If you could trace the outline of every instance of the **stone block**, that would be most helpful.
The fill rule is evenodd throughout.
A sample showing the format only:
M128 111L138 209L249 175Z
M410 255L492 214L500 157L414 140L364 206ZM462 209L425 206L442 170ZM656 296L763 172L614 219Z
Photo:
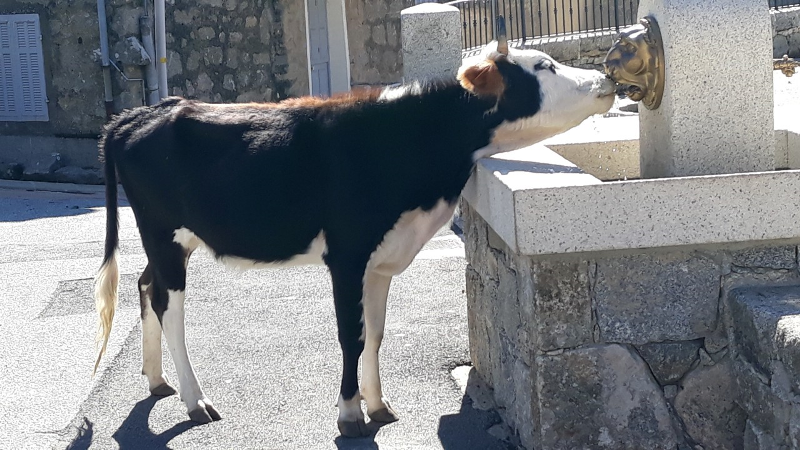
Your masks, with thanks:
M775 396L768 384L770 380L758 372L749 364L738 359L732 364L733 373L736 383L735 400L746 413L749 420L760 429L770 431L782 427L780 417L786 416L786 404Z
M206 47L204 50L204 61L206 66L213 65L218 65L222 63L223 59L223 52L221 47L215 46L210 47Z
M205 40L209 40L213 39L217 34L213 27L204 26L197 29L196 34L197 38Z
M794 389L800 389L800 286L773 288L742 288L732 290L728 297L728 306L731 316L734 340L739 354L765 375L771 376L771 360L781 360L786 367Z
M674 402L675 409L685 425L690 436L706 448L738 449L742 448L747 417L745 411L737 405L731 393L735 391L736 385L732 374L731 361L727 358L716 365L699 368L689 373L681 383L683 389L677 395Z
M789 167L791 169L800 169L800 128L796 130L787 130L787 148Z
M800 448L800 404L794 404L792 407L789 428L790 443L794 449Z
M710 3L703 0L640 0L638 16L653 16L660 26L666 63L666 82L661 106L655 110L643 109L640 113L641 170L643 178L677 177L682 176L774 170L773 97L762 93L771 92L773 84L771 58L773 52L772 29L768 8L760 2L749 0L732 0ZM712 51L732 58L707 58ZM703 84L697 82L697 67L702 67ZM714 86L722 95L709 95L708 86ZM747 115L731 105L747 105ZM733 67L738 67L736 76L730 76Z
M775 166L776 170L792 168L789 163L788 132L785 130L781 130L775 129Z
M563 348L575 347L592 342L592 317L589 272L589 265L586 261L570 262L562 262L541 260L532 263L533 313L532 321L535 325L534 340L539 351L548 351Z
M777 448L774 440L768 433L758 428L752 421L748 420L747 421L743 442L743 448L747 450L773 450Z
M536 393L540 407L536 448L551 449L602 448L648 449L675 449L679 442L672 425L672 419L661 389L650 375L647 366L631 348L615 344L585 347L566 351L559 355L537 357L537 380Z
M795 58L800 57L800 32L788 35L788 48L787 52L789 56Z
M179 53L172 50L168 50L167 69L167 74L168 78L172 78L174 76L180 76L183 72L183 66L181 61L181 57Z
M489 350L489 337L487 320L488 312L484 309L489 305L484 297L485 293L484 286L480 276L469 264L466 270L466 289L469 344L471 361L480 374L491 384L493 380L492 373L491 356Z
M784 35L778 35L774 36L773 43L773 58L780 58L784 55L787 55L789 52L789 44L788 37Z
M640 355L649 365L657 381L662 385L673 384L682 378L690 369L698 359L698 352L701 348L702 340L695 340L691 341L668 342L658 343L649 343L637 347Z
M730 252L731 264L742 267L751 268L784 269L796 269L797 265L796 246L782 246L780 247L759 247L740 250Z
M195 70L199 68L201 57L200 53L196 50L192 50L189 55L187 59L187 64L186 66L188 70Z
M664 253L660 254L642 254L597 260L597 276L595 288L595 307L602 340L639 344L651 342L692 340L700 338L716 329L720 280L720 269L715 261L699 253Z
M461 64L461 22L459 10L454 6L431 3L425 3L401 10L401 22L403 73L404 81L445 78L454 76Z

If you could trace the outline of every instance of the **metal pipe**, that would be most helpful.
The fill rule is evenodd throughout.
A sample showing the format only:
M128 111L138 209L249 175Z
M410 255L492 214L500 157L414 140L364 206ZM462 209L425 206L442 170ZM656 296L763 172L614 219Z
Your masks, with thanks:
M165 0L155 0L154 9L155 20L156 62L158 81L158 87L160 99L168 96L167 73L166 41L165 22Z
M152 27L153 25L151 16L146 15L140 18L140 28L143 46L150 57L150 62L145 68L145 74L147 95L146 96L148 105L156 104L160 100L159 90L158 75L156 65L156 55L152 33Z
M104 84L104 99L106 118L110 119L114 112L113 103L113 97L108 44L107 19L105 4L105 0L97 0L97 12L98 16L101 57L101 61Z

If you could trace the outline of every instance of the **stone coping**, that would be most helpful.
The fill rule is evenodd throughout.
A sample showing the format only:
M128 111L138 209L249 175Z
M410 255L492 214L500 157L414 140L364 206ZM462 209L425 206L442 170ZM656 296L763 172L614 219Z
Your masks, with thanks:
M800 239L800 170L780 171L606 182L584 172L574 164L543 145L537 144L480 160L464 191L464 197L489 224L510 249L518 254L531 256L701 245Z

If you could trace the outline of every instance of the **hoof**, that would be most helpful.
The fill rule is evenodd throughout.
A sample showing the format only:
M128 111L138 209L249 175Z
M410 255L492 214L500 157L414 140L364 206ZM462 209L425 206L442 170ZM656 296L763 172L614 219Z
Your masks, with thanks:
M399 417L395 411L391 407L387 402L386 407L377 410L371 413L367 413L372 422L373 421L383 423L390 423L398 421Z
M362 437L370 435L371 433L368 429L364 420L363 419L359 419L355 421L338 421L337 423L340 433L344 437L349 437L351 438Z
M173 395L177 393L176 389L168 383L163 383L150 390L151 395L155 396L164 397Z
M196 408L189 411L189 417L191 420L200 424L205 424L214 421L222 420L220 415L210 402L205 402L200 399Z

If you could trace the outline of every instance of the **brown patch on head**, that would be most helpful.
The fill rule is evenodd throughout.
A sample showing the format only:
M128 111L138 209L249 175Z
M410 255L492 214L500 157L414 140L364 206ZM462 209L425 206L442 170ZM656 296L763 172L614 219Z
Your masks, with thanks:
M493 60L488 59L478 64L467 67L458 74L458 79L462 86L469 91L479 96L486 97L486 96L501 97L505 89L505 84L498 68Z

